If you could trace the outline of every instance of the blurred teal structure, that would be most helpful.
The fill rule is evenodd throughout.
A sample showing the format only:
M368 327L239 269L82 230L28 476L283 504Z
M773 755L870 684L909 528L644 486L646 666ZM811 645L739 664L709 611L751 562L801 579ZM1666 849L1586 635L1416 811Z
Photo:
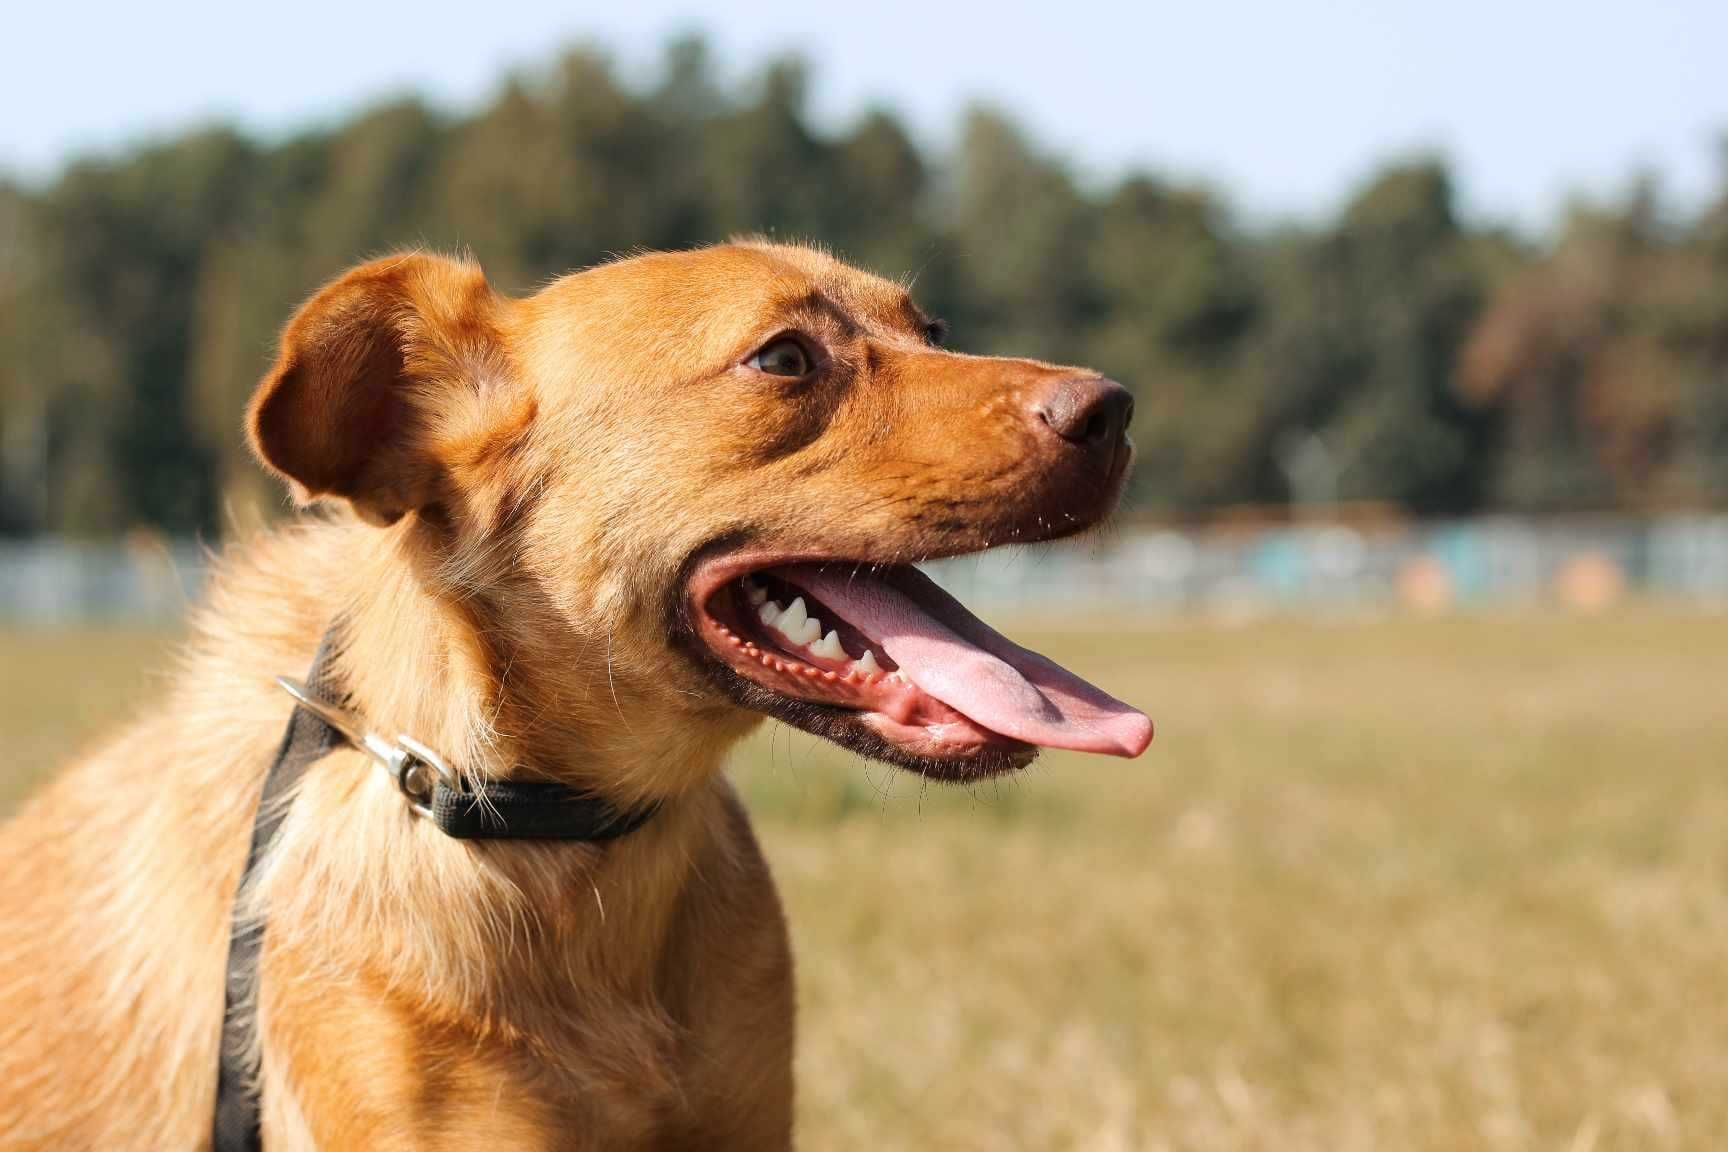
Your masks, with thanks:
M1060 615L1114 610L1166 614L1259 611L1333 611L1406 605L1427 609L1554 601L1596 607L1626 594L1728 606L1728 515L1693 515L1640 520L1617 519L1554 523L1495 518L1365 530L1327 523L1242 531L1122 530L1079 543L1002 550L927 565L937 580L974 606ZM172 623L197 601L206 578L211 553L197 543L145 540L128 543L17 542L0 545L0 622L25 626L59 626L87 623Z

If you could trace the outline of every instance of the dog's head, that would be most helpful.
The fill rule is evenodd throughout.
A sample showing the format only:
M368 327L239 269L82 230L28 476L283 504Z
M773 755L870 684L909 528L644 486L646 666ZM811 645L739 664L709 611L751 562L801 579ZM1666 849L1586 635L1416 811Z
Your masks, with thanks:
M499 707L566 740L618 740L602 730L680 722L724 744L763 712L873 756L942 777L973 778L1027 763L1041 745L1137 756L1152 736L1147 718L989 628L910 566L914 561L1069 535L1097 524L1116 504L1131 461L1129 393L1094 373L1027 360L963 356L940 348L941 327L900 287L806 248L749 243L626 259L563 278L526 300L497 296L474 265L418 253L358 267L319 292L286 327L279 357L251 404L250 431L258 455L304 498L339 497L374 524L396 526L429 591L466 612L499 670Z

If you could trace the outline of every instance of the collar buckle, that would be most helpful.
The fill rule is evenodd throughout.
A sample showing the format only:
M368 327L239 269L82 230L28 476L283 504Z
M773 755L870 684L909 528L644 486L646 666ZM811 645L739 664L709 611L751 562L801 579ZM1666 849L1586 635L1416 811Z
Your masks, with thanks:
M460 790L460 778L440 755L421 742L405 734L399 734L393 742L368 730L357 714L315 696L302 681L279 676L274 681L300 705L315 715L351 745L366 753L402 794L418 815L430 817L437 787L441 784L450 790Z

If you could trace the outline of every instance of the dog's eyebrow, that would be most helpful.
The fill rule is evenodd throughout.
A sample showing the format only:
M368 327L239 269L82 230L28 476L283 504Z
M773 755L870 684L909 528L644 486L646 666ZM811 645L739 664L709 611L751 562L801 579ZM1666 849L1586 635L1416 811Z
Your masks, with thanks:
M860 327L851 314L820 289L812 288L800 294L781 299L775 303L773 310L776 315L819 316L833 324L848 336L855 334Z

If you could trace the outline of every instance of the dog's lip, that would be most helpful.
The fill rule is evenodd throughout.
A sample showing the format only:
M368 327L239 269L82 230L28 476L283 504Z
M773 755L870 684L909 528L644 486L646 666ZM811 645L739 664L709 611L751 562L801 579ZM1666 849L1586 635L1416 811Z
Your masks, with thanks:
M750 549L726 553L699 564L688 582L690 608L697 617L706 611L706 606L720 590L733 581L755 572L774 567L803 563L855 563L866 564L870 562L840 557L830 552L765 549Z

